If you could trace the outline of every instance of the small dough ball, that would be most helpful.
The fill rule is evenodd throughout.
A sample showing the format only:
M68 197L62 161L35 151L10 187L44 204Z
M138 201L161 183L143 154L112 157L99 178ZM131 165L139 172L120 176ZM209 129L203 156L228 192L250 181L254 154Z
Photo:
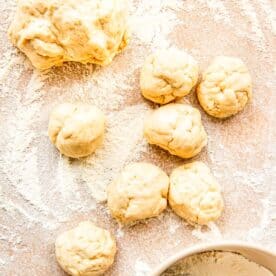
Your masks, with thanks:
M243 61L238 58L219 56L212 63L203 74L201 82L197 90L197 95L202 108L210 115L219 118L225 118L234 115L243 109L252 96L252 84L251 77L248 70Z
M223 210L224 205L220 187L208 167L202 162L193 162L181 166L173 170L170 176L169 201L170 206L174 210L176 214L185 219L191 223L196 223L204 225L219 218Z
M83 63L94 63L102 65L109 64L117 53L118 53L126 46L128 42L126 1L124 0L50 0L18 0L18 5L16 15L9 29L9 36L13 44L19 48L30 60L35 67L42 70L47 69L53 66L58 66L68 61L75 61Z
M207 135L202 124L200 112L195 108L186 104L181 104L173 103L161 107L153 111L146 119L144 127L144 135L150 144L156 145L168 151L172 154L184 158L190 158L198 154L207 143Z
M105 121L104 114L96 106L85 104L77 104L65 103L59 105L52 111L49 122L48 133L51 141L58 149L64 155L74 158L78 158L87 156L94 152L98 146L102 143L103 138Z
M167 207L167 196L169 184L169 179L165 172L153 164L140 162L138 163L133 163L125 167L115 181L108 186L108 206L113 217L123 223L131 223L140 220L157 216Z
M177 98L187 95L195 85L198 79L198 71L199 71L197 63L193 57L182 51L173 48L166 50L160 50L147 58L141 71L140 80L141 91L144 97L154 102L161 104L165 104L172 101Z
M90 276L103 275L106 270L113 264L116 251L116 244L115 240L107 230L98 227L89 221L80 222L79 225L73 229L65 232L58 236L55 245L55 252L58 263L63 269L66 272L70 275L77 276Z

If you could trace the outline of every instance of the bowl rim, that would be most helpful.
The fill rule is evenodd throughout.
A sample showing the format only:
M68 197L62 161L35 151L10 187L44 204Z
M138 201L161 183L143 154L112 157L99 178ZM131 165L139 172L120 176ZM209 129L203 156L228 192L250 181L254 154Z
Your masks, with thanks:
M158 276L168 268L175 263L181 259L187 257L191 255L213 250L225 250L225 247L235 247L243 249L253 250L258 251L264 254L270 255L272 257L276 259L276 252L260 245L256 243L244 242L245 241L231 240L233 241L215 242L203 242L181 250L177 253L170 257L156 268L155 268L151 274L151 276Z

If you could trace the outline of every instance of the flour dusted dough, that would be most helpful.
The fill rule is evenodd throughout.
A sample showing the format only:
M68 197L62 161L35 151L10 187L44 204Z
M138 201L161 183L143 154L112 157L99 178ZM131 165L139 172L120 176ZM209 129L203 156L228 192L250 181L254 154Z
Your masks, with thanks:
M105 119L103 112L93 105L64 103L59 105L52 111L49 122L48 131L49 137L51 141L58 149L64 155L74 158L83 157L89 155L96 150L96 149L101 143L103 139Z
M124 48L128 44L127 25L126 20L127 16L125 0L46 0L19 0L15 18L9 29L9 35L11 40L20 50L26 54L31 61L33 65L39 69L47 69L55 65L60 65L64 62L69 61L75 61L83 63L93 63L105 65L111 62L114 56Z
M197 92L198 98L201 105L208 114L218 118L225 118L234 115L243 109L252 96L252 84L251 77L243 61L238 58L222 56L218 56L211 64L203 74L202 81L198 87Z
M169 184L169 179L165 172L153 164L140 162L138 163L133 163L125 167L118 177L108 187L108 206L113 217L114 217L121 222L125 223L129 223L159 215L167 206L167 196Z
M193 162L181 166L173 170L170 176L169 201L170 206L175 212L177 214L191 223L208 224L208 222L216 220L221 214L224 206L220 187L208 167L203 162Z
M155 110L146 118L144 128L144 135L150 144L154 144L168 151L172 154L184 158L190 158L198 154L207 143L207 136L201 121L201 116L199 111L191 106L186 104L179 104L173 103L161 107Z
M60 265L69 275L78 276L86 276L103 275L106 270L113 264L116 251L116 245L115 240L108 231L94 225L92 222L86 221L80 223L77 227L61 234L57 239L55 245L55 251L57 260Z
M179 97L182 97L188 94L198 81L198 66L194 58L184 52L174 48L166 50L160 50L151 55L147 58L141 71L140 80L141 91L144 97L154 102L161 104L165 104Z

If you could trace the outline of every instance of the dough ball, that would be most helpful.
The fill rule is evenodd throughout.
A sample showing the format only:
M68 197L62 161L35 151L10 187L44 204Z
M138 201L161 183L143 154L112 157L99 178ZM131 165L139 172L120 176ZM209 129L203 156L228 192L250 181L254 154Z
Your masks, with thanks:
M146 119L144 127L144 135L150 144L154 144L168 151L172 154L184 158L190 158L198 154L207 143L207 135L201 122L201 116L198 110L189 105L172 103L161 107L153 111Z
M103 112L93 105L64 103L59 105L52 111L49 122L48 133L51 141L58 149L64 155L74 158L78 158L87 156L94 152L101 143L103 139L105 119Z
M252 84L251 77L245 64L238 58L218 56L203 74L201 82L197 90L198 99L203 109L210 115L219 118L225 118L234 115L243 109L252 96Z
M113 217L114 217L119 221L125 223L131 223L139 220L157 216L167 207L167 196L169 184L169 179L165 172L153 164L140 162L141 163L133 163L125 167L118 177L108 187L108 206Z
M73 0L19 0L15 18L9 29L9 35L11 40L21 51L25 53L35 67L42 70L57 65L62 65L63 62L70 61L75 61L83 63L93 63L105 65L111 62L115 55L123 49L128 44L127 25L126 20L127 16L125 0L81 0L77 1Z
M144 97L154 102L161 104L165 104L172 101L177 98L187 95L195 85L198 79L198 66L194 58L182 51L173 48L168 50L160 50L147 58L144 65L141 70L140 81L141 90Z
M203 162L193 162L181 166L173 170L170 176L169 203L171 207L175 212L178 215L191 223L206 224L219 218L223 210L224 205L220 187L208 167Z
M106 270L113 264L116 251L116 241L108 231L98 227L88 220L83 222L79 223L79 225L73 229L65 232L58 236L55 245L55 252L58 263L69 275L78 276L86 276L103 275Z

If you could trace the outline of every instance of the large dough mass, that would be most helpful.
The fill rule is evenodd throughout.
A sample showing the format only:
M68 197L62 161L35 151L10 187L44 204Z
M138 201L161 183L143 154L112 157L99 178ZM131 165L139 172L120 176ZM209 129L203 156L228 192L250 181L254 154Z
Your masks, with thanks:
M46 1L40 0L19 0L15 18L9 29L9 35L11 40L20 50L26 54L31 61L33 65L39 69L47 69L55 65L60 65L64 62L69 61L75 61L83 63L94 63L102 65L106 65L112 61L113 57L125 47L128 41L126 15L126 1L124 0L51 0Z

